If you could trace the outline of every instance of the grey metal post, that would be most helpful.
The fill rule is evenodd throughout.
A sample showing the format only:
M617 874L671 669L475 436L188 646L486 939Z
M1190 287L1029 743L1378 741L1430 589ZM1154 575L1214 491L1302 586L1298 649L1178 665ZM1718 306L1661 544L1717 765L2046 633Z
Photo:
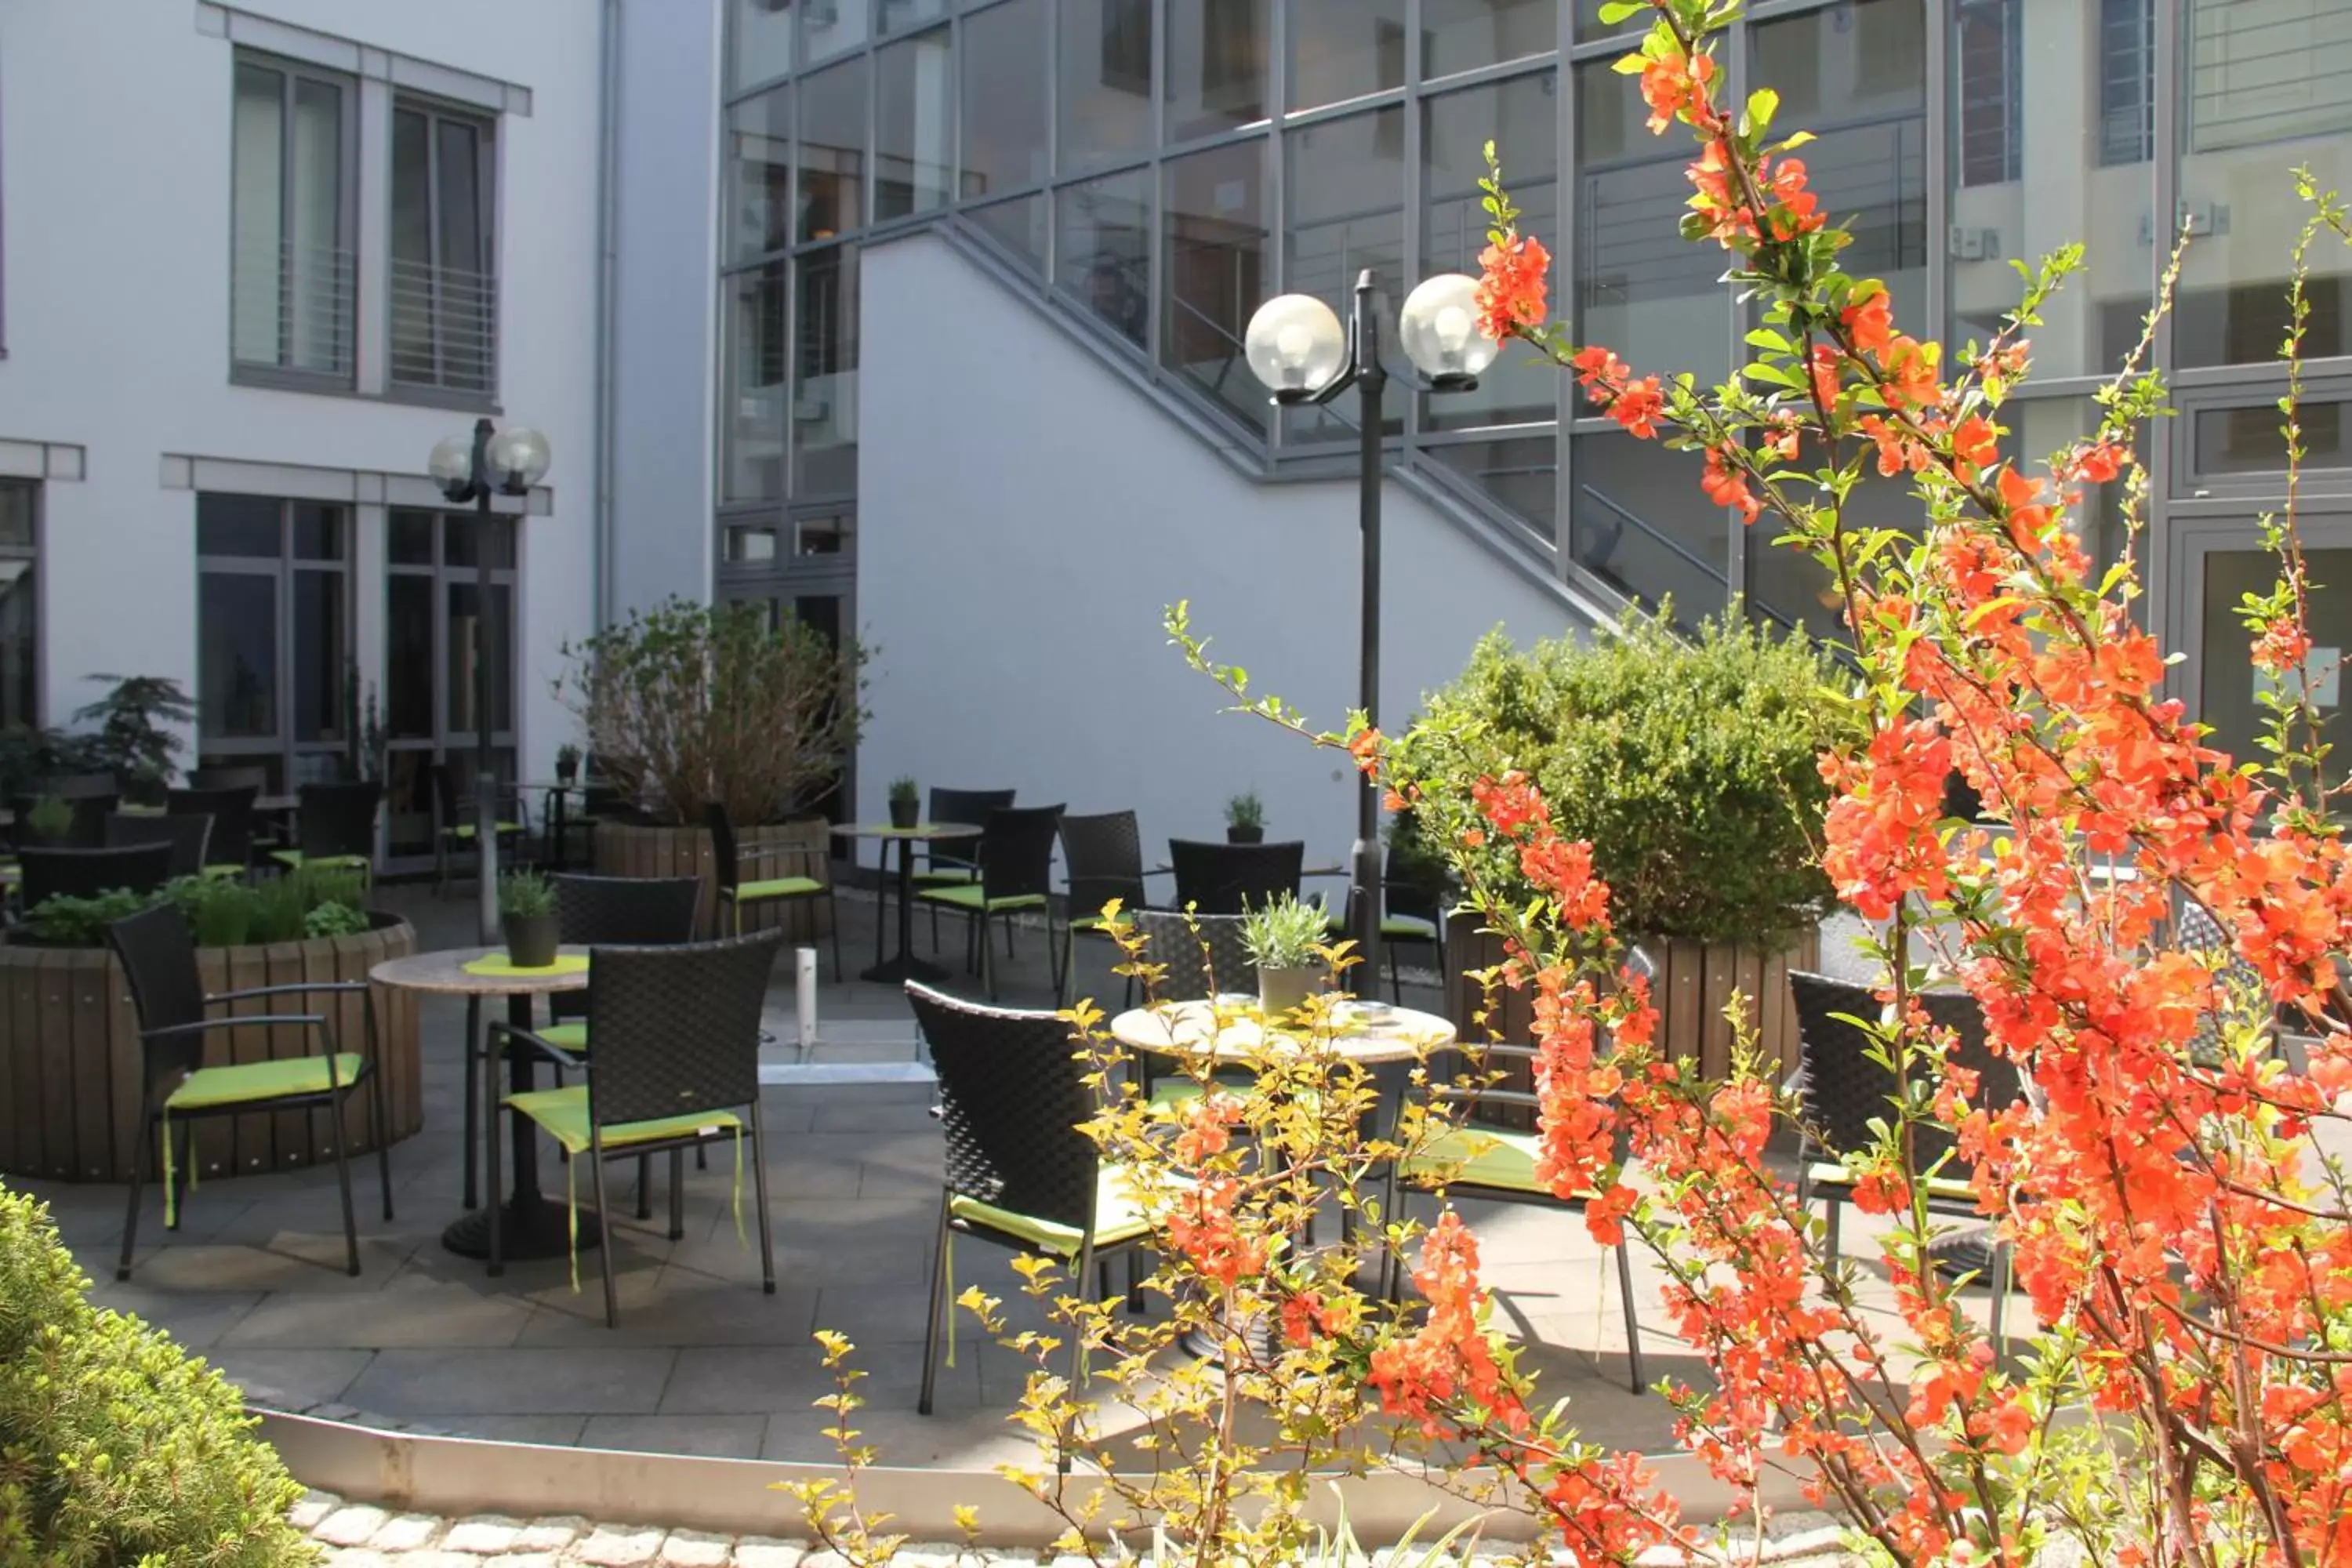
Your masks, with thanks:
M1352 329L1360 399L1360 519L1361 543L1360 700L1368 726L1378 723L1381 622L1381 436L1383 395L1388 379L1381 359L1375 273L1368 268L1360 273L1354 290ZM1358 995L1378 995L1382 894L1380 837L1380 787L1375 778L1366 773L1356 780L1359 795L1357 834L1352 854L1353 899L1349 913L1359 965Z
M487 946L500 942L498 889L497 797L492 743L492 654L496 645L493 622L492 514L491 500L495 487L488 469L488 450L494 428L487 417L478 420L474 432L470 483L476 506L477 605L474 658L474 709L477 763L476 788L479 937Z

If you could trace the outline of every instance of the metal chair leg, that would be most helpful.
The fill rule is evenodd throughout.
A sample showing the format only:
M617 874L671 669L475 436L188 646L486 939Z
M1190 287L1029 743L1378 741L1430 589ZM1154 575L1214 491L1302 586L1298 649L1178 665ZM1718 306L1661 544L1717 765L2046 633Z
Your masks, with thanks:
M1127 1309L1130 1315L1140 1316L1144 1311L1142 1284L1141 1248L1130 1247L1127 1258Z
M832 885L829 881L825 897L828 922L831 931L836 985L843 982L844 973L842 952L842 924L838 910L837 900L833 890Z
M609 1207L606 1202L604 1173L606 1162L600 1148L593 1145L586 1152L592 1163L593 1194L598 1212L600 1237L600 1266L608 1329L617 1328L617 1291Z
M764 1163L764 1140L760 1105L755 1097L750 1109L752 1160L755 1193L755 1212L761 1233L763 1293L773 1297L777 1289L773 1251L772 1232L770 1218L767 1175Z
M670 1218L668 1239L675 1241L682 1239L685 1235L683 1150L674 1149L670 1156Z
M394 1219L393 1193L390 1169L388 1113L384 1103L383 1073L379 1070L371 1070L368 1080L371 1122L378 1153L384 1222L389 1223Z
M176 1231L190 1205L189 1182L186 1178L195 1171L192 1119L184 1117L177 1142L177 1163L184 1178L179 1189L175 1214L167 1221L167 1230Z
M949 1193L942 1187L932 1264L929 1307L918 1409L920 1415L929 1415L933 1413L937 1352L946 1293L945 1258L950 1242L949 1223Z
M500 1131L505 1114L496 1097L496 1061L491 1052L483 1052L484 1091L488 1107L485 1160L488 1180L488 1274L494 1279L503 1276L503 1231ZM527 1130L517 1135L531 1136Z
M1630 1262L1629 1248L1622 1240L1616 1248L1630 1366L1629 1387L1635 1394L1643 1392L1646 1385L1643 1374L1639 1325L1635 1307L1635 1295Z
M650 1187L651 1174L650 1155L641 1154L637 1160L637 1203L635 1217L640 1221L649 1221L652 1216Z
M481 1138L481 1087L479 1059L486 1052L480 1035L481 1009L479 998L469 996L467 1005L463 1111L464 1131L463 1206L469 1211L478 1206L478 1142Z
M347 1243L347 1274L357 1278L361 1272L356 1230L356 1223L351 1188L348 1157L348 1140L341 1126L340 1100L335 1100L325 1108L337 1119L334 1143L340 1195ZM313 1108L306 1116L306 1123L314 1130L317 1109Z
M133 1157L133 1175L130 1185L121 1248L116 1273L118 1282L130 1279L145 1172L151 1160L156 1156L161 1118L142 1116L139 1148Z

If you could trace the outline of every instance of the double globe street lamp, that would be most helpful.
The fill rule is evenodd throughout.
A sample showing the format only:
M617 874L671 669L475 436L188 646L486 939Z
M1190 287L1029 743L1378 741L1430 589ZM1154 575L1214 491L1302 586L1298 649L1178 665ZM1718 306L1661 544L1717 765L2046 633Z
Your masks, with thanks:
M476 741L476 845L478 859L480 936L487 945L499 941L498 905L498 805L493 752L492 664L503 630L494 624L492 504L494 497L525 498L549 469L551 455L547 438L524 426L497 430L489 419L481 417L468 435L454 435L435 445L429 458L428 471L452 503L475 503L477 588L473 659L473 714Z
M1318 406L1329 404L1353 385L1359 395L1361 574L1360 703L1368 726L1378 722L1380 633L1382 404L1389 375L1381 362L1377 281L1368 268L1357 279L1347 324L1319 298L1294 293L1271 299L1257 310L1247 327L1244 347L1249 365L1282 406ZM1410 361L1427 378L1426 392L1469 392L1499 353L1500 343L1477 331L1476 280L1463 274L1431 277L1410 291L1399 314L1399 340ZM1357 837L1352 849L1349 929L1360 959L1360 994L1371 995L1379 973L1383 879L1379 837L1380 793L1376 781L1368 773L1359 780Z

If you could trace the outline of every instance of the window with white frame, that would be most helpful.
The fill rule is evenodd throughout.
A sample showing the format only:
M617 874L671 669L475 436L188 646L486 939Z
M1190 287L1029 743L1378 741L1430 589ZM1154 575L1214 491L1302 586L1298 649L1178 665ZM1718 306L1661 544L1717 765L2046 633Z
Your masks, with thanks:
M232 140L231 353L239 369L350 384L353 374L355 334L354 160L356 83L335 73L268 57L240 54L236 63Z
M392 124L390 256L387 273L391 331L389 374L392 383L490 395L496 387L495 161L493 123L486 117L426 101L404 99L395 103Z

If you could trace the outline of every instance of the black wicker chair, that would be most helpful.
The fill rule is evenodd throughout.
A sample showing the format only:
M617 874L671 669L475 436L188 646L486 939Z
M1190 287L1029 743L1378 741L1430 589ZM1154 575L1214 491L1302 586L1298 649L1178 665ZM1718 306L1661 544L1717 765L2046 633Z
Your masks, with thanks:
M478 807L477 797L459 795L452 764L443 761L428 765L436 815L436 896L446 893L453 854L471 850L478 836L478 824L474 820ZM501 855L520 838L523 829L521 823L503 815L494 823ZM512 798L510 791L498 805L504 813Z
M952 1238L961 1234L1063 1262L1081 1284L1114 1253L1129 1254L1129 1309L1140 1311L1139 1251L1153 1236L1114 1167L1103 1166L1097 1143L1078 1129L1099 1109L1085 1064L1073 1054L1068 1026L1055 1013L985 1008L910 982L905 987L937 1075L946 1147L945 1174L932 1263L919 1413L931 1415L940 1328L948 1311L947 1283Z
M37 792L15 795L10 799L16 823L16 840L20 847L33 847L27 837L33 811L45 800L53 799L62 802L71 813L64 837L52 841L50 847L91 849L105 847L105 821L120 805L120 795L110 791L74 793L45 788ZM103 778L110 782L111 775L89 775L89 780Z
M1392 848L1384 861L1383 904L1381 934L1394 1003L1402 1005L1397 949L1405 945L1425 945L1431 949L1442 989L1446 985L1444 914L1442 898L1424 886L1396 879L1395 858Z
M379 1158L383 1219L394 1219L386 1110L382 1094L374 1005L366 981L297 983L206 994L203 987L191 930L178 909L165 904L113 923L108 939L126 975L137 1014L142 1058L140 1122L117 1278L130 1279L144 1179L152 1152L161 1149L167 1228L177 1228L171 1119L239 1113L328 1110L336 1118L334 1145L347 1247L347 1273L362 1272L349 1172L344 1101L365 1086L369 1124ZM315 1032L322 1049L317 1054L211 1068L202 1066L207 1033L227 1027L266 1028L294 1025ZM361 1053L343 1051L326 1016L320 1013L211 1016L211 1009L241 1000L338 993L362 997L366 1036ZM191 1142L184 1131L180 1164L186 1169Z
M604 1166L613 1158L671 1154L671 1239L683 1237L683 1151L732 1136L739 1158L750 1161L756 1196L764 1292L776 1289L759 1083L760 1020L771 971L784 933L772 931L712 942L662 947L609 947L592 950L587 1007L595 1063L584 1084L504 1096L499 1101L549 1133L575 1162L584 1156L591 1168L602 1242L600 1255L607 1325L617 1327L618 1310ZM489 1272L502 1272L500 1114L488 1117ZM561 1068L578 1069L586 1064L537 1033L494 1020L489 1061L493 1068L506 1048L537 1049Z
M1064 816L1059 826L1067 889L1064 940L1057 967L1058 993L1067 1001L1075 981L1075 949L1078 936L1103 936L1101 910L1114 898L1130 913L1149 905L1137 816L1132 810L1097 815ZM1125 996L1131 1005L1133 977L1125 978Z
M1840 1214L1854 1185L1839 1155L1876 1145L1871 1121L1890 1120L1898 1090L1895 1073L1869 1054L1879 1048L1873 1036L1853 1020L1875 1020L1883 1010L1874 987L1792 970L1788 977L1798 1016L1801 1061L1801 1098L1806 1132L1800 1148L1800 1201L1826 1200L1828 1257L1833 1263L1840 1253ZM1959 992L1930 991L1919 998L1933 1024L1953 1029L1958 1038L1952 1062L1979 1073L1977 1104L1996 1112L2018 1100L2022 1087L2016 1065L1990 1049L1981 1012L1972 997ZM1933 1212L1978 1217L1975 1192L1956 1155L1927 1185L1927 1205ZM1922 1123L1913 1130L1914 1159L1924 1171L1956 1146L1950 1130ZM1984 1281L1993 1291L1991 1330L1999 1342L2010 1278L2008 1248L1997 1247Z
M273 850L271 858L290 868L317 867L359 870L364 882L372 877L376 822L383 794L381 781L304 784L299 788L295 848Z
M922 858L910 877L916 890L977 881L980 838L964 838L920 845ZM992 813L1013 805L1016 790L971 790L934 787L929 796L927 822L962 824L984 827ZM932 949L939 948L938 908L932 908L929 918ZM889 881L883 879L883 915L887 915ZM901 844L900 854L908 853L912 846Z
M982 982L992 1001L997 994L997 977L989 934L989 921L1003 917L1010 950L1013 916L1023 910L1036 910L1046 914L1049 959L1055 949L1050 901L1052 857L1064 807L1057 805L1039 807L1003 807L992 813L985 824L980 847L977 881L922 889L915 896L936 910L944 908L966 915L977 944Z
M150 891L163 887L172 877L173 849L166 843L89 848L30 847L19 851L21 905L28 912L51 897L89 898L109 890Z
M2200 956L2213 971L2217 1006L2200 1017L2191 1043L2192 1057L2202 1066L2220 1067L2225 1046L2225 1024L2255 1023L2264 1027L2276 1049L2279 1037L2274 1013L2258 968L2238 954L2231 938L2201 903L2186 899L2173 924L2174 943L2180 951Z
M212 875L243 877L249 869L253 841L254 804L258 793L255 784L168 790L165 810L168 816L201 816L210 819L211 827L205 853L205 872Z
M182 814L178 815L126 814L119 812L109 816L106 825L107 847L113 848L160 844L170 849L170 876L173 878L203 876L207 864L207 849L214 826L210 816Z
M1140 910L1131 917L1144 943L1143 960L1164 969L1159 979L1144 988L1147 1005L1208 1000L1217 994L1254 994L1256 972L1243 941L1243 915L1188 915L1181 911ZM1142 1095L1165 1103L1197 1098L1203 1086L1188 1073L1160 1074L1161 1058L1139 1052L1132 1058L1130 1069ZM1212 1074L1214 1080L1238 1092L1246 1092L1254 1079L1244 1068L1223 1068Z
M1304 868L1304 843L1296 841L1244 845L1171 839L1169 846L1175 881L1174 905L1206 914L1238 914L1286 895L1297 897Z
M1394 1207L1401 1217L1413 1190L1582 1213L1586 1198L1559 1199L1536 1177L1541 1136L1465 1120L1400 1162L1394 1175L1400 1184ZM1627 1242L1622 1239L1613 1248L1627 1338L1630 1389L1639 1394L1645 1387L1635 1292ZM1512 1107L1532 1111L1539 1105L1537 1096L1522 1090L1433 1082L1431 1099L1462 1105L1464 1115L1474 1119L1484 1106ZM1495 1065L1512 1060L1532 1062L1538 1054L1533 1046L1489 1042L1480 1051L1485 1063ZM1382 1260L1383 1284L1391 1299L1402 1284L1402 1261L1392 1256ZM1626 965L1647 979L1655 972L1646 954L1634 948ZM1621 1128L1616 1156L1622 1162L1627 1157L1627 1143ZM1444 1054L1459 1062L1464 1054L1456 1047Z
M831 929L836 984L842 979L841 931L826 847L823 845L764 844L740 847L725 806L713 801L706 806L706 821L712 838L716 893L732 933L741 933L741 912L746 906L786 902L806 906L823 900ZM740 877L746 862L763 874L749 881Z
M200 790L251 788L257 795L270 789L269 771L264 766L235 765L201 767L190 770L188 773L188 787Z

